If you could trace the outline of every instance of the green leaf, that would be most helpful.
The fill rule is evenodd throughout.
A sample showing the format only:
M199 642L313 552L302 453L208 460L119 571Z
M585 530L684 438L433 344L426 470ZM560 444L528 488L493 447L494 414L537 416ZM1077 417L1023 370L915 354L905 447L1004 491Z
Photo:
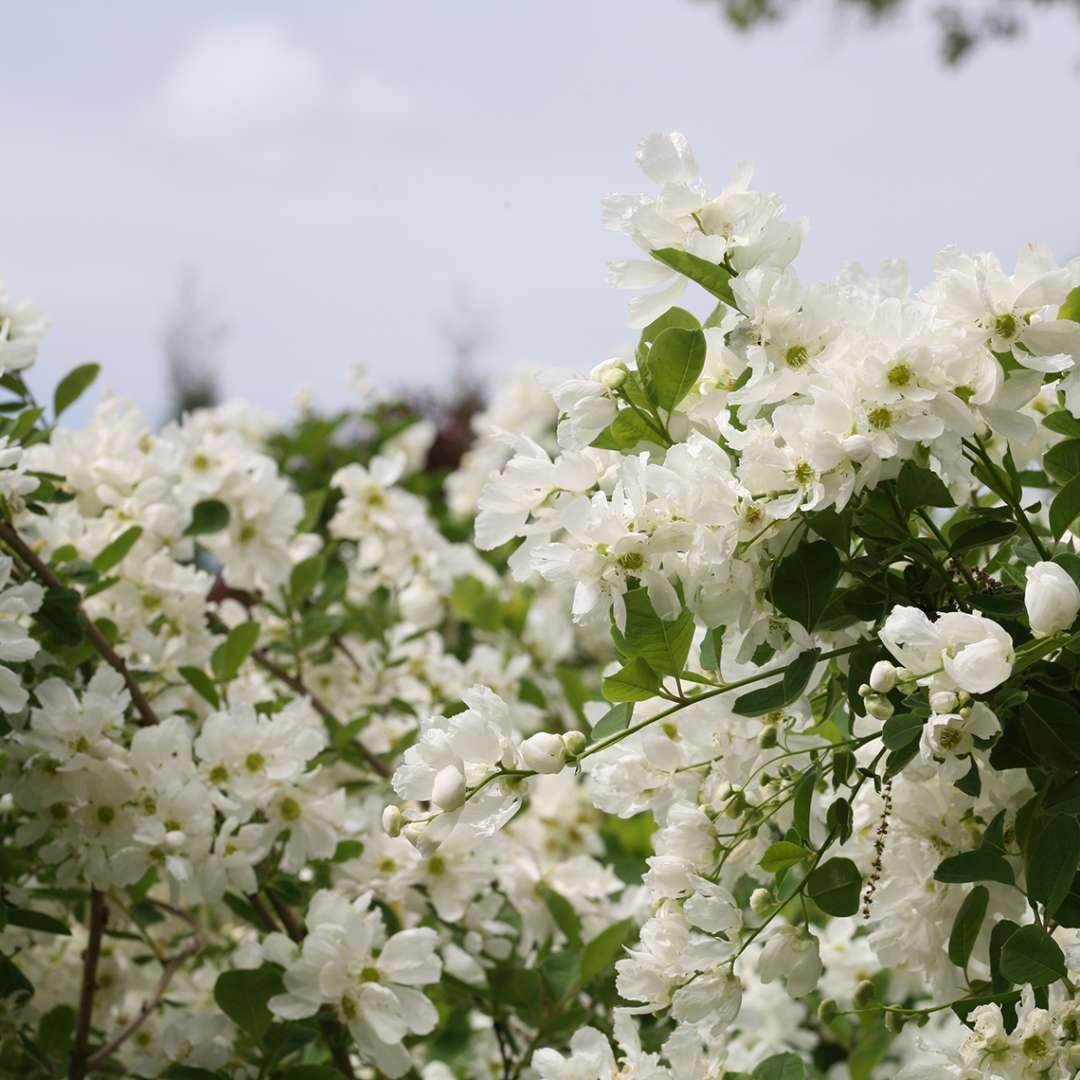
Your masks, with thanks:
M885 721L882 731L882 741L889 750L898 750L919 739L925 723L926 717L911 713L896 714Z
M832 545L823 540L802 544L796 551L782 560L774 572L772 583L772 602L781 613L798 622L808 630L813 630L825 609L842 573L840 560Z
M830 859L816 868L811 874L806 884L806 893L826 914L843 917L856 914L859 908L862 881L860 873L852 860L842 857Z
M1080 776L1074 776L1064 779L1057 779L1053 784L1043 800L1042 809L1046 814L1056 814L1075 815L1080 814Z
M14 963L0 952L0 1000L13 995L22 995L31 996L34 992L34 986Z
M1025 853L1028 898L1045 903L1047 915L1052 917L1068 894L1080 862L1080 825L1074 817L1059 815L1042 821Z
M57 418L79 398L90 386L95 380L100 372L100 364L90 363L75 368L62 378L54 392L53 404L54 416Z
M325 561L321 555L315 555L296 564L290 574L289 591L291 599L296 602L311 593L320 580L325 569Z
M626 942L635 931L635 925L632 919L625 919L611 925L586 944L581 953L581 982L583 986L615 962L620 955Z
M672 327L663 331L656 339L650 349L645 362L645 369L654 389L657 403L670 412L694 386L703 369L706 350L706 340L703 332L697 329L691 330Z
M821 651L815 648L802 653L784 669L780 680L763 688L752 691L737 698L732 707L735 714L752 717L764 715L782 709L798 700L804 692L818 660Z
M566 938L572 948L577 949L582 945L580 919L571 904L561 895L542 883L539 888L540 893L553 919Z
M57 1005L46 1013L41 1019L38 1030L39 1041L54 1058L63 1058L69 1053L76 1021L76 1011L68 1005Z
M633 408L623 408L617 414L611 424L597 435L590 445L596 448L623 451L633 450L640 442L657 443L658 432Z
M849 510L839 513L834 510L822 510L807 514L806 519L812 530L839 550L847 553L850 547L852 516Z
M83 626L78 613L79 593L75 590L68 588L48 588L45 593L41 605L31 618L45 630L57 645L78 645L83 639Z
M663 620L654 610L645 588L628 590L624 597L627 613L625 633L612 630L617 647L625 656L644 659L654 672L664 675L679 675L685 666L694 634L694 618L684 607L675 620Z
M1080 322L1080 285L1072 289L1067 295L1058 312L1058 319Z
M752 1074L752 1080L805 1080L806 1074L804 1062L795 1054L790 1052L786 1052L769 1057L761 1062L754 1070Z
M787 841L779 841L772 844L767 848L758 865L768 873L779 874L797 864L813 857L813 852L801 845Z
M633 706L631 702L620 702L607 711L593 727L591 731L591 740L596 742L628 727L633 713Z
M574 987L580 985L581 980L580 957L578 952L573 949L565 949L549 954L540 966L540 971L553 999L557 1002L561 1001L571 993Z
M71 932L66 924L50 915L35 911L4 906L0 911L0 920L7 925L50 934L68 936Z
M452 610L458 618L479 628L491 632L498 630L501 622L501 607L498 594L473 575L468 575L455 579L448 598Z
M218 681L223 683L228 682L235 678L241 666L253 650L259 637L259 625L253 621L239 624L230 631L225 641L214 650L211 657L211 667Z
M229 971L220 975L215 983L214 992L215 1001L225 1014L258 1042L271 1024L273 1017L268 1007L269 1000L284 990L281 973L278 968L265 964L258 969Z
M1054 498L1051 504L1049 514L1050 527L1056 541L1060 539L1080 513L1080 475L1077 475L1062 488Z
M962 969L966 968L986 914L989 897L989 893L985 886L979 885L973 888L965 898L955 917L948 944L948 955L953 964Z
M1080 473L1080 438L1069 438L1050 447L1043 456L1043 467L1048 475L1062 484L1066 484L1075 476Z
M993 990L1000 992L1008 989L1011 983L1002 973L1000 967L1000 958L1004 944L1019 928L1018 924L1010 920L1002 920L996 923L991 932L988 952L992 981Z
M1080 768L1080 713L1068 702L1033 692L1020 710L1029 744L1039 759L1050 769Z
M184 534L188 536L200 536L219 532L228 526L230 519L230 511L227 505L219 500L211 499L196 503L192 511L192 519Z
M1054 635L1048 637L1033 639L1016 650L1013 668L1013 674L1022 671L1043 658L1077 639L1080 635L1065 637Z
M1013 535L1018 528L1014 522L993 520L985 521L979 520L972 523L970 519L964 519L950 529L949 540L952 553L957 554L978 548L997 544Z
M635 657L614 674L604 679L602 685L604 697L609 701L618 703L625 702L643 701L654 697L660 684L660 678L645 660L640 657Z
M116 539L106 546L92 561L93 567L100 573L105 573L120 563L130 551L143 532L142 526L134 525L129 528Z
M666 329L675 328L690 330L700 330L700 324L695 315L683 308L674 305L642 330L640 337L640 344L651 345ZM639 356L643 357L645 353L639 351Z
M896 483L897 496L903 510L908 514L917 509L925 507L955 507L955 502L943 481L929 469L922 468L909 461L902 468Z
M721 266L677 248L653 249L651 254L659 261L698 284L731 307L737 307L730 284L731 274Z
M1059 410L1043 418L1042 425L1052 431L1071 437L1080 437L1080 421L1066 410Z
M297 527L297 533L311 532L317 525L329 494L328 488L305 493L303 497L304 512L302 518Z
M1066 966L1063 952L1053 938L1037 925L1029 924L1020 928L1005 941L1001 951L1000 963L1002 974L1014 984L1028 984L1035 988L1049 985L1066 975Z
M948 857L941 862L935 870L934 877L937 881L951 884L981 881L993 881L1008 885L1014 884L1014 875L1011 867L1004 857L993 850L984 847Z
M316 1065L300 1065L291 1067L280 1073L274 1073L278 1080L341 1080L342 1073L335 1067L330 1065Z
M189 666L182 666L177 669L181 677L205 700L215 709L220 707L220 700L216 689L210 677L201 669Z

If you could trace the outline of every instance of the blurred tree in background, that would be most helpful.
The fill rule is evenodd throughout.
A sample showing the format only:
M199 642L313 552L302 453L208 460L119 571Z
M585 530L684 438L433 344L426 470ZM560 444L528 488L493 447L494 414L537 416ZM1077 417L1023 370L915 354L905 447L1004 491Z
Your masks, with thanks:
M228 327L217 315L201 286L197 272L190 268L183 271L174 305L165 324L162 340L171 402L166 419L178 418L195 409L215 405L220 399L220 387L217 374L222 348L228 335Z
M969 58L978 47L986 43L1015 37L1024 31L1029 15L1060 5L1072 7L1080 18L1080 0L970 0L966 3L955 3L950 1L927 8L939 29L939 46L943 62L952 67ZM794 11L801 0L703 0L719 7L730 24L740 30L747 31L782 20ZM839 9L859 14L872 26L881 26L911 5L911 0L834 0Z

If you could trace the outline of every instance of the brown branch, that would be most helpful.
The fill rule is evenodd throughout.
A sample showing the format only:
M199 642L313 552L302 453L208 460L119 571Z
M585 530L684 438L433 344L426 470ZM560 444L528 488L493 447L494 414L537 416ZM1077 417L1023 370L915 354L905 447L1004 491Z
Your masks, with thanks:
M158 717L142 690L125 663L84 610L80 602L76 602L76 609L89 639L102 658L122 677L129 692L132 703L140 715L142 725L153 725L158 723ZM0 539L17 554L43 584L52 589L67 588L47 564L32 550L9 522L0 522Z
M102 939L107 919L107 910L103 896L97 889L91 889L87 945L83 955L83 969L79 1010L68 1075L69 1080L83 1080L89 1072L89 1053L88 1049L92 1018L94 997L97 986L97 971L100 958Z
M298 695L307 697L315 711L325 720L337 727L340 723L332 712L318 696L305 686L301 680L292 675L273 660L264 648L253 650L252 659L258 665ZM365 747L360 740L355 740L355 744L370 767L381 777L389 778L392 772L383 761Z
M195 931L194 935L187 945L165 963L159 980L152 994L144 1001L137 1014L121 1030L116 1036L87 1060L87 1072L91 1072L105 1064L111 1056L127 1039L131 1037L162 1002L169 984L176 973L202 946L203 942L195 923L189 916L166 904L157 905L187 922Z

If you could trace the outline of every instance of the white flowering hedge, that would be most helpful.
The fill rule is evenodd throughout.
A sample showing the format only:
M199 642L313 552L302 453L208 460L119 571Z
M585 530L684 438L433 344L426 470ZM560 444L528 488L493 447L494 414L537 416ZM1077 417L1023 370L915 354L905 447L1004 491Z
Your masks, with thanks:
M0 702L3 748L0 884L0 1075L26 1077L138 1076L190 1080L329 1080L335 1076L566 1080L1064 1079L1080 1075L1080 557L1071 528L1080 514L1080 260L1059 268L1045 247L1029 246L1010 275L993 256L942 252L931 285L913 293L900 263L804 289L791 267L806 227L786 220L778 197L750 191L747 167L716 197L707 196L686 140L674 134L644 139L637 158L659 193L608 197L605 222L636 241L644 257L611 265L613 285L646 290L630 306L637 345L587 373L552 371L512 383L477 424L478 442L450 477L423 471L432 426L378 402L281 427L237 404L198 412L155 433L124 401L108 397L81 431L57 424L97 371L76 368L40 406L23 380L46 326L37 311L3 302L0 317ZM675 304L687 289L703 318Z

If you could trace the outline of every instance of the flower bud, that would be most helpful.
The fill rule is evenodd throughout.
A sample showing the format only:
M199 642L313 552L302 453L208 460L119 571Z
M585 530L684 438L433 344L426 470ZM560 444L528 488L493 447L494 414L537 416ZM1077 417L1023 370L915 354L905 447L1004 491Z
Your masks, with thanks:
M597 376L600 382L606 387L613 390L621 387L628 377L628 368L622 361L609 361L600 366Z
M561 736L547 732L538 732L527 739L521 744L520 751L522 760L527 768L538 773L556 773L562 770L566 757L566 748Z
M581 731L573 730L563 734L562 741L567 755L571 757L578 757L587 745L587 738Z
M761 915L765 914L772 905L771 897L767 889L758 887L752 891L749 901L749 905L751 910L754 914Z
M823 1024L828 1024L838 1016L839 1012L839 1008L837 1002L831 998L825 998L820 1003L817 1014L819 1022Z
M864 703L867 714L878 720L884 721L892 717L895 710L893 706L887 699L880 695L873 694L868 696L864 699Z
M890 1010L885 1013L884 1020L884 1025L887 1031L893 1034L898 1034L902 1031L907 1019L904 1014Z
M403 818L400 810L397 806L391 805L387 805L382 812L382 826L385 832L391 837L396 837L400 835L403 827Z
M858 688L858 695L865 698L874 692L872 687L867 683L863 683Z
M906 668L898 668L897 673L897 684L899 689L904 693L911 693L915 688L917 684L918 676L913 672Z
M1071 627L1080 612L1080 589L1066 569L1057 563L1040 561L1026 570L1025 604L1031 628L1036 637L1050 636Z
M929 695L929 703L932 711L937 714L948 714L952 713L956 710L958 703L958 699L955 693L948 691L935 691Z
M433 780L431 801L444 811L450 811L458 809L464 803L466 794L466 785L464 777L454 765L448 765L438 772Z
M866 1009L873 1005L877 999L877 992L873 983L869 980L862 980L856 987L853 997L853 1003L857 1009Z
M757 741L758 746L762 749L770 749L776 747L778 743L778 730L776 726L770 724L762 729L758 736Z
M869 677L869 684L874 691L883 694L888 694L897 684L897 668L888 661L882 660L874 664Z

